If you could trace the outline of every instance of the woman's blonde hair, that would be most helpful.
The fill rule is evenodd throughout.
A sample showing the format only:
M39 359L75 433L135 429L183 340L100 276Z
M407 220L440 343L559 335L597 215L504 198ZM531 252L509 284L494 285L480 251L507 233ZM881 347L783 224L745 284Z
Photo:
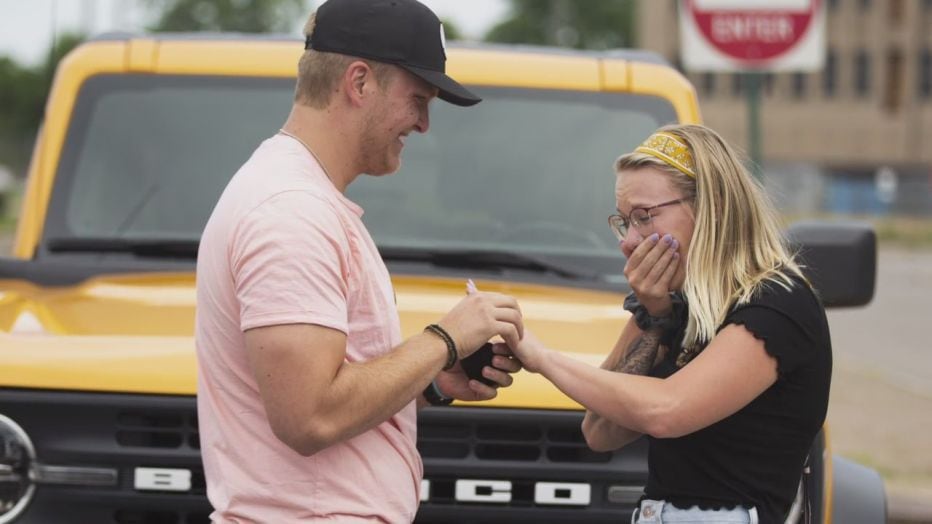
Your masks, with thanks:
M337 53L323 52L312 49L307 49L299 60L294 101L318 109L327 107L341 77L351 63L355 61L364 61L373 71L380 89L384 89L390 76L388 64ZM310 38L313 33L316 22L316 13L312 13L306 23L303 31L306 38Z
M695 219L694 230L688 253L683 292L689 307L689 316L683 346L694 349L710 341L730 310L736 305L746 303L769 281L789 288L792 284L791 276L805 278L785 242L780 218L759 182L745 168L741 157L714 131L701 125L671 125L657 131L673 135L687 146L692 157L695 177L690 176L660 158L640 152L623 155L615 163L616 174L649 166L661 170L684 197L691 200Z

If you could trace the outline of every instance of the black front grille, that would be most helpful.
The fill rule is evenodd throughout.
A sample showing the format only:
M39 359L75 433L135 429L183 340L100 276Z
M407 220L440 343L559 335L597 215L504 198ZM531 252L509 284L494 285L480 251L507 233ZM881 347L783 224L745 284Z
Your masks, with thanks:
M44 391L0 390L0 412L18 422L32 439L40 464L113 469L118 473L115 486L39 485L35 498L17 524L45 523L160 524L202 524L208 522L211 509L206 497L206 489L199 448L195 397L105 394ZM191 472L191 488L183 492L167 490L137 490L134 485L136 468L166 468Z
M636 490L647 477L643 442L614 453L595 453L587 448L579 428L582 417L580 412L448 407L424 409L419 416L419 448L424 459L425 477L431 484L429 500L422 502L417 522L484 522L615 521L632 507L630 502L610 503L607 497L608 487L627 486ZM186 397L10 390L0 390L0 412L16 420L32 438L40 461L44 464L112 468L118 472L118 485L102 487L42 485L36 491L36 497L18 524L43 522L125 524L200 524L208 521L210 513L200 455L195 398ZM191 489L184 492L136 490L134 484L135 469L140 467L178 469L191 471ZM542 505L535 500L535 486L542 482L588 484L592 489L591 502L585 506ZM489 504L457 500L456 484L465 478L510 482L510 500L504 504Z
M202 524L210 522L209 513L205 512L195 512L185 515L177 512L167 511L117 510L114 514L114 522L117 524Z
M127 410L117 413L115 437L118 444L125 447L159 448L168 449L179 448L186 446L192 449L200 449L196 411L191 410L181 411L174 411L152 410L147 411L133 410Z
M169 511L143 511L119 510L114 513L114 520L119 524L179 524L181 518L177 513Z
M481 408L441 408L422 411L419 421L418 446L423 459L471 458L494 461L543 462L591 464L605 464L611 462L616 454L595 452L588 448L580 428L582 416L579 412L568 411L564 412Z
M615 453L599 453L589 449L580 430L583 413L576 411L555 411L450 407L424 409L419 415L419 432L418 447L424 460L425 478L429 483L429 498L421 503L417 522L484 522L619 521L633 509L633 500L610 502L607 495L610 488L620 486L638 493L646 480L646 442L637 442ZM541 483L551 483L588 486L590 490L589 502L585 504L542 503L536 499L536 486ZM493 502L457 499L457 483L466 480L490 483L507 481L508 500ZM482 486L474 488L475 495L492 495L492 488ZM555 494L566 496L568 491L558 489Z

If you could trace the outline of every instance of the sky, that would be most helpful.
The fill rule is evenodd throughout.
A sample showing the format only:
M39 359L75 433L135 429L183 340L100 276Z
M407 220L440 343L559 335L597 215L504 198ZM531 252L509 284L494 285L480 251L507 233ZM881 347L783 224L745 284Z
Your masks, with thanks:
M151 21L142 0L0 0L0 56L8 56L25 65L37 65L48 51L53 35L63 32L82 32L92 34L110 31L142 32ZM421 0L441 18L452 20L467 39L480 39L487 29L507 15L508 5L507 0ZM295 21L294 35L298 35L304 19ZM308 0L310 14L310 5L319 5L320 1Z

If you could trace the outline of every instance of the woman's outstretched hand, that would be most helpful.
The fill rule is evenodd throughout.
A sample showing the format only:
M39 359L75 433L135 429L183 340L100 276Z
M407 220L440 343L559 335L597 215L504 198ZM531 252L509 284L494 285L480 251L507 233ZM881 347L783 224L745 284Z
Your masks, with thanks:
M517 346L510 348L512 355L519 360L523 368L528 371L534 373L540 373L551 351L529 330L525 328L523 336ZM504 343L496 343L496 346L503 346L497 350L504 351L509 347Z

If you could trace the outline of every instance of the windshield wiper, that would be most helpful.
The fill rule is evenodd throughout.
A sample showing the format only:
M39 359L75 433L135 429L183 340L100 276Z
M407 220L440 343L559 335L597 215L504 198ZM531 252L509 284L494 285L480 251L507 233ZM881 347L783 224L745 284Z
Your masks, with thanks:
M542 273L551 273L561 277L575 279L598 279L598 275L582 270L578 267L558 263L545 257L524 253L510 251L492 250L433 249L389 246L378 248L385 261L402 261L423 262L442 267L470 269L497 269L510 268Z
M55 238L49 239L45 242L46 248L49 252L60 253L128 253L143 257L166 258L184 258L197 259L199 241L184 240L130 239L100 237L102 238Z

